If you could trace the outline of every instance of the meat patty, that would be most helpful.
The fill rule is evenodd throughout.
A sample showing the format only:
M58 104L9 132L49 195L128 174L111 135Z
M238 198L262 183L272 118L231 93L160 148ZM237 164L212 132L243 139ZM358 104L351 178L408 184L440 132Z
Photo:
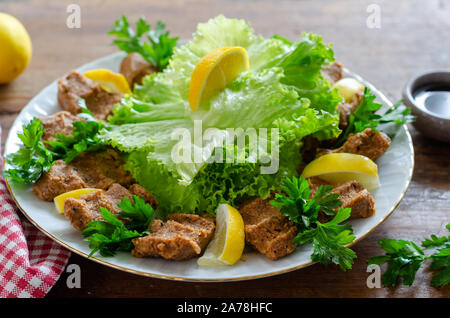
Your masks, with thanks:
M351 208L351 218L365 218L373 216L376 212L374 199L371 195L361 184L354 180L352 180L337 186L333 188L332 192L339 194L342 205L338 208Z
M297 225L281 214L279 208L273 207L270 203L271 198L264 200L260 198L246 200L241 204L240 212L244 220L245 234L246 242L260 252L272 260L278 259L291 253L295 250L296 246L294 239L297 234ZM364 218L369 217L375 214L375 207L373 198L367 190L360 184L356 181L350 181L333 187L332 192L339 194L342 204L337 210L341 208L352 208L351 218ZM311 190L311 198L313 198L320 185L329 185L329 183L319 178L308 178ZM319 214L319 221L324 223L333 218L321 212Z
M310 196L311 200L314 197L318 189L321 185L331 185L330 183L318 177L312 177L307 179L311 191Z
M134 84L142 84L142 79L147 75L157 72L159 70L155 66L146 61L139 53L133 52L126 56L122 61L120 67L120 71L125 77L131 89L133 90Z
M82 196L78 199L72 198L67 198L64 202L64 213L66 217L76 229L81 231L87 228L88 223L93 221L104 220L100 212L100 207L104 207L114 214L118 213L120 210L117 206L121 201L125 197L131 200L132 196L130 192L119 184L115 183L105 192L100 190L91 192Z
M340 116L339 128L343 130L347 127L350 114L360 105L363 96L363 92L357 92L351 102L345 103L341 103L338 105L338 109ZM332 63L323 67L322 72L321 72L325 79L329 81L332 85L344 77L343 70L343 65L336 61Z
M137 184L132 184L129 188L129 190L131 193L140 197L143 197L146 201L148 203L154 208L156 208L158 205L158 201L154 198L152 194L143 187L140 185L136 183Z
M70 164L75 167L80 175L89 187L106 189L114 183L118 183L126 187L128 187L135 182L135 181L131 174L123 169L124 162L119 153L111 148L105 151L96 153L84 153L73 160Z
M321 72L325 79L326 79L332 84L343 78L343 65L336 61L332 63L323 67Z
M66 164L63 160L57 160L48 172L44 173L36 182L33 186L33 191L40 199L47 201L51 201L58 195L69 191L87 187L87 185L74 166Z
M78 105L79 98L83 98L85 100L87 108L91 111L96 119L101 120L105 120L110 113L112 112L114 105L120 102L123 95L119 93L109 93L102 89L100 85L97 83L75 71L73 71L65 77L58 80L58 103L63 109L75 115L81 112L81 109Z
M239 209L244 221L245 237L247 243L253 247L261 253L266 255L271 260L275 260L285 256L295 251L296 245L293 240L297 234L297 229L296 225L280 213L279 208L275 208L269 203L272 198L264 200L260 198L246 200Z
M76 229L81 231L85 229L88 223L98 220L104 220L100 212L100 207L104 207L116 215L120 210L117 205L125 198L132 200L132 194L134 194L146 198L146 203L150 204L154 208L156 208L156 201L148 191L143 190L139 193L132 192L136 187L136 183L127 189L119 184L115 183L110 186L106 192L100 190L91 192L78 198L80 199L69 198L64 201L64 213L66 217Z
M136 257L161 257L165 259L176 260L186 260L200 255L206 247L213 235L215 227L214 223L211 219L191 214L184 214L176 213L168 216L165 223L160 220L154 220L150 227L150 234L144 237L138 238L132 240L135 248L132 251L132 255Z
M365 218L373 216L376 212L374 199L371 195L359 182L352 180L339 185L333 186L332 193L337 193L342 203L336 210L343 208L351 208L351 218ZM311 190L311 198L313 198L320 185L329 185L329 183L319 178L309 178L308 180ZM331 217L320 212L319 219L320 222L325 222L331 219Z
M66 111L62 111L48 116L42 116L38 119L43 123L44 133L41 138L45 141L51 140L55 140L55 134L60 133L67 135L71 135L74 129L73 122L81 119Z
M350 115L353 112L358 108L361 102L363 97L363 93L361 92L357 92L354 96L351 102L345 103L344 104L340 103L338 106L339 116L340 114L339 127L340 129L344 130L347 128Z
M367 128L362 132L355 134L350 134L346 142L339 148L331 150L329 149L320 149L317 153L317 157L327 154L334 153L349 153L362 155L367 157L374 161L378 159L389 148L391 141L389 137L385 133L381 132L375 132L372 128Z
M131 174L123 169L123 160L117 152L111 149L97 153L85 153L74 159L71 163L67 164L63 160L58 160L47 173L44 173L36 182L33 186L33 190L42 200L51 201L57 196L63 193L73 190L88 187L103 189L107 189L114 183L118 183L126 187L135 182Z

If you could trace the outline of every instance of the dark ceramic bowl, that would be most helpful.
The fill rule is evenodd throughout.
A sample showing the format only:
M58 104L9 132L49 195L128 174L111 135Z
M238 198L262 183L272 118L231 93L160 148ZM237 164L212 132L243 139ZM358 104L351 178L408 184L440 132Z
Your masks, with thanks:
M450 98L448 94L442 93L433 93L421 99L417 97L417 94L427 88L439 88L450 91L450 71L435 71L422 74L415 77L409 81L404 90L403 94L404 104L412 108L412 114L417 117L413 125L427 136L441 141L450 142Z

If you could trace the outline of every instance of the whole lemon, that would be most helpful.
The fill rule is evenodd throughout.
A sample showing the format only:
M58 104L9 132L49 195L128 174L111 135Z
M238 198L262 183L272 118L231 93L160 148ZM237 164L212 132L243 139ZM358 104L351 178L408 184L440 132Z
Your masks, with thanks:
M8 14L0 12L0 84L11 82L13 80L23 72L29 63L32 53L32 46L30 38L22 23L14 17Z

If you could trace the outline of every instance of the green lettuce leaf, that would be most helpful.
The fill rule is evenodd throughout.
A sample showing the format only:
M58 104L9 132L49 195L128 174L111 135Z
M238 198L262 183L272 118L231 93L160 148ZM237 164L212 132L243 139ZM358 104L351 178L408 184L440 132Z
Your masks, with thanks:
M143 84L135 86L134 95L126 96L121 104L117 105L109 121L111 126L102 132L102 140L128 154L125 168L131 172L138 182L154 194L160 203L159 210L165 213L181 211L187 213L213 213L219 203L226 202L233 204L239 199L254 196L268 197L271 191L278 187L284 177L297 175L296 168L301 162L300 152L303 137L313 134L319 139L332 138L339 135L337 105L341 99L320 73L322 66L334 59L331 47L324 44L320 36L305 34L298 42L292 43L279 37L267 39L254 34L250 26L242 20L228 19L222 15L199 25L192 41L176 49L168 67L162 72L145 77ZM265 139L269 145L273 142L270 128L279 128L279 170L273 174L261 174L261 157L248 157L238 163L211 163L211 156L235 149L231 144L221 148L214 138L197 147L202 151L201 161L194 163L175 163L172 159L172 153L178 142L171 134L178 128L186 128L192 135L184 144L194 145L193 128L196 120L201 121L203 133L210 128L216 129L221 136L228 136L227 128L250 128L267 128L269 132ZM198 61L210 51L224 46L240 46L246 48L250 61L250 70L242 74L223 90L202 105L196 112L192 112L187 100L191 75ZM259 147L257 153L268 155ZM251 153L248 144L244 154ZM234 152L235 159L241 155Z
M299 41L294 44L295 49L286 53L279 58L268 63L265 67L281 67L284 72L284 76L281 80L283 84L294 86L301 98L308 98L312 108L326 111L330 113L336 113L337 106L341 99L336 89L332 89L331 84L321 75L321 69L330 62L334 61L334 54L331 45L325 45L321 36L310 33L304 33Z
M193 36L193 40L175 50L173 57L167 70L163 75L166 79L172 81L174 89L179 92L184 99L187 99L190 79L192 73L196 65L204 55L217 48L228 46L240 46L247 50L249 57L251 70L256 70L269 61L280 56L288 51L289 47L284 43L277 39L265 39L261 36L255 35L253 30L250 25L243 20L233 19L228 19L221 14L215 18L210 20L206 23L200 23L196 31Z
M262 127L269 128L273 127L273 122L279 118L286 118L291 119L295 116L300 115L309 105L308 101L300 100L296 90L291 87L282 84L281 80L283 76L282 70L278 68L273 68L257 72L249 72L241 75L224 90L217 95L195 112L190 112L190 117L194 120L202 120L203 127L215 127L221 129L232 127L240 127L244 129L249 127L258 128Z
M233 205L237 200L248 197L259 196L267 198L274 189L280 184L282 179L289 175L297 175L296 166L299 162L298 152L300 143L291 143L281 148L280 168L276 174L261 174L259 164L246 162L241 164L229 163L211 163L206 165L196 174L191 183L187 186L179 182L175 174L169 171L166 166L155 160L149 158L147 153L135 151L130 154L126 160L125 168L133 174L139 183L150 191L159 200L158 212L163 214L181 211L185 213L209 213L214 215L218 204L226 202Z
M185 116L185 102L177 92L172 87L169 82L163 81L161 77L155 73L143 79L143 85L135 85L134 94L125 96L121 103L116 105L113 115L107 119L112 124L118 124L137 123L155 121L160 121L178 119L183 119Z

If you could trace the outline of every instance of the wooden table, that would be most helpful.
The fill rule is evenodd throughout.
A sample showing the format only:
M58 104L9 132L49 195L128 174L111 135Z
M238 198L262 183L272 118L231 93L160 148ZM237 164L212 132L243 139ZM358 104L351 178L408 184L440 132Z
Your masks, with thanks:
M442 0L383 1L381 5L381 28L367 28L368 5L376 1L286 1L251 0L241 1L176 0L172 1L150 0L115 0L111 1L93 0L74 1L81 5L81 29L66 28L66 2L57 0L1 0L0 10L14 15L22 21L31 35L34 50L32 62L24 74L11 84L0 86L0 123L3 130L2 145L15 116L29 100L48 84L68 71L92 60L117 51L111 44L112 38L105 33L112 27L114 20L125 14L133 21L143 14L153 23L159 19L165 22L174 35L187 40L198 23L223 12L226 16L243 18L251 22L256 32L268 37L276 33L292 39L298 38L302 31L312 31L323 35L326 41L333 42L337 59L350 69L368 79L392 100L398 100L406 81L420 71L449 67L450 60L450 42L448 38L450 23L450 4ZM366 287L366 263L370 256L381 254L376 239L387 237L407 239L419 242L431 233L446 234L445 226L450 220L450 146L427 138L411 127L416 154L414 176L406 196L394 214L384 223L354 247L358 257L352 270L345 273L333 266L325 267L318 265L278 276L250 281L227 283L186 283L139 277L103 266L74 254L68 261L81 266L82 280L80 289L67 289L66 284L67 273L63 275L47 296L50 297L286 297L450 297L450 287L437 289L430 286L431 272L420 271L412 287L370 289Z

